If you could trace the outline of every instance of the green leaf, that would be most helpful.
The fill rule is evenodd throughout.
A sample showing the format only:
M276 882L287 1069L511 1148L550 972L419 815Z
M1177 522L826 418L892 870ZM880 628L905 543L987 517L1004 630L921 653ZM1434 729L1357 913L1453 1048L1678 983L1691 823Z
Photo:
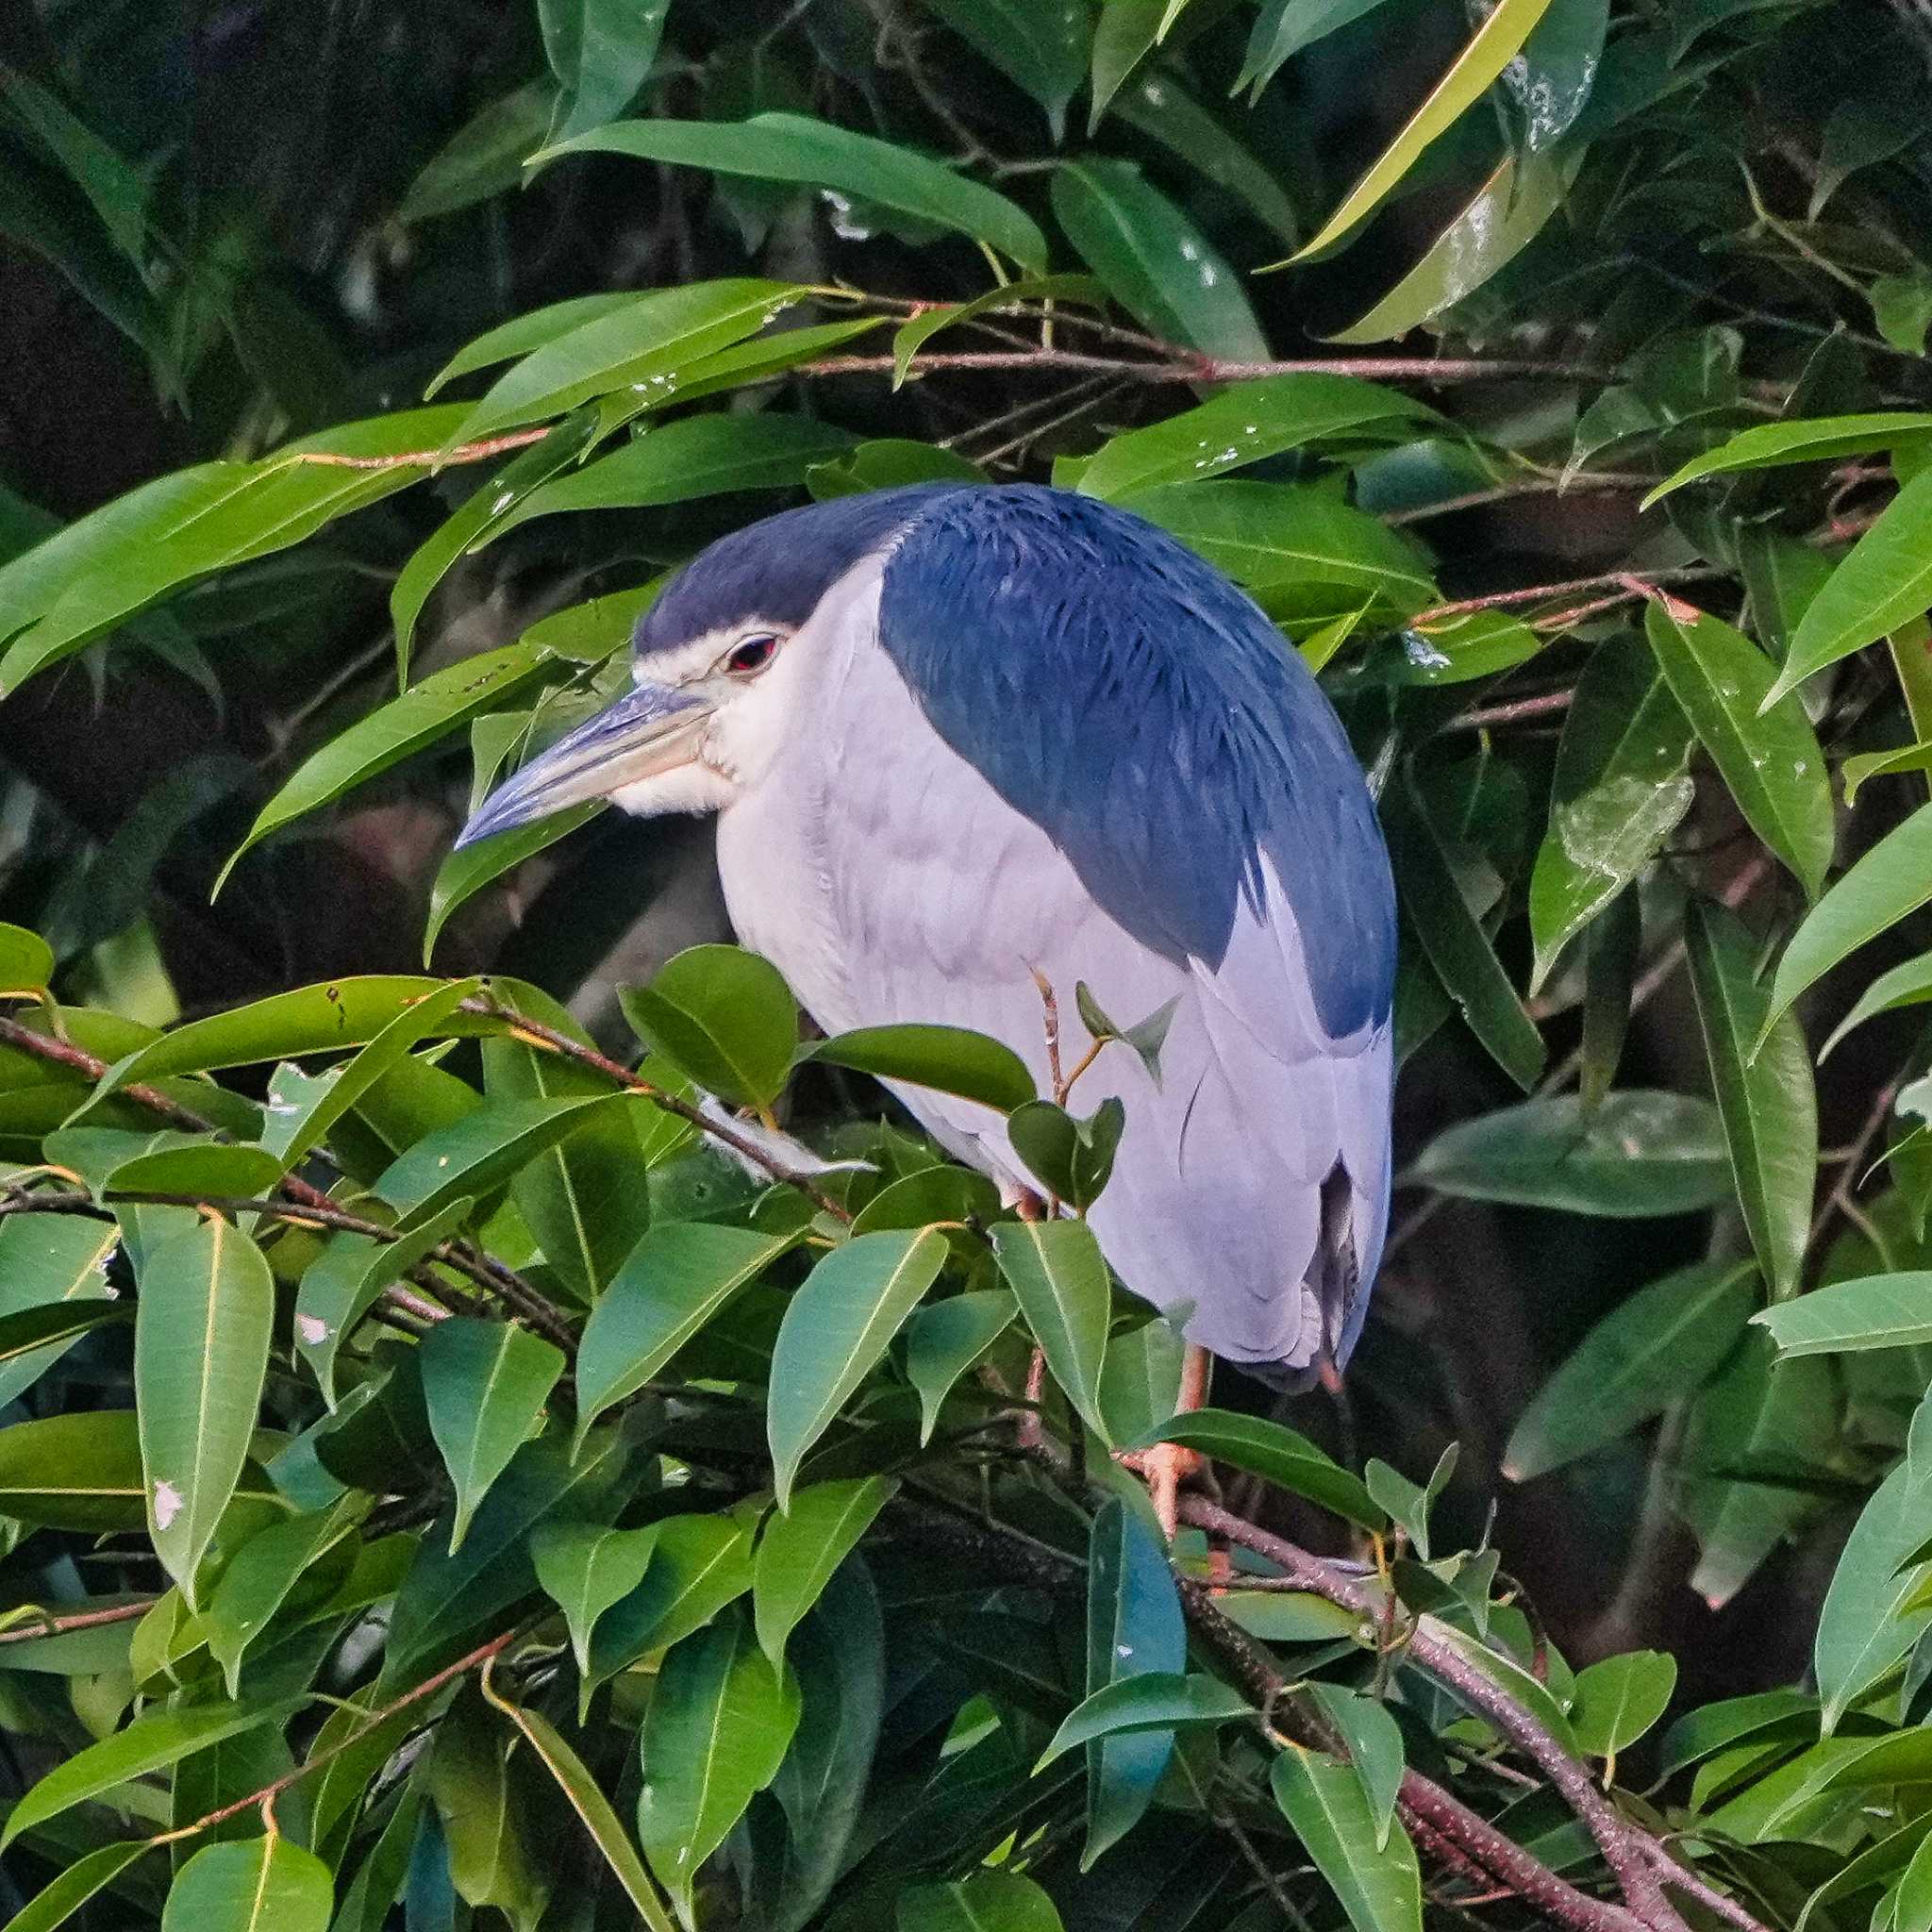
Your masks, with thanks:
M1375 1823L1377 1851L1386 1851L1395 1823L1397 1801L1407 1764L1401 1729L1379 1699L1334 1683L1318 1682L1308 1687L1310 1694L1347 1747L1349 1766L1361 1785Z
M661 1223L651 1227L594 1308L581 1337L575 1370L578 1445L597 1417L648 1382L737 1293L794 1243L793 1234L766 1235L750 1230L701 1223Z
M555 1728L540 1712L491 1699L510 1718L552 1776L621 1885L633 1908L650 1932L675 1932L675 1922L665 1908L612 1806L585 1765Z
M1459 1445L1453 1441L1441 1451L1426 1482L1418 1484L1383 1460L1371 1457L1364 1469L1364 1483L1374 1500L1407 1536L1418 1557L1426 1564L1430 1557L1429 1522L1435 1504L1452 1477L1459 1454Z
M8 1339L0 1351L0 1407L11 1403L59 1359L76 1335L108 1316L101 1305L108 1291L108 1265L121 1239L120 1227L77 1218L21 1214L0 1224L0 1332ZM61 1337L57 1308L72 1303L84 1324ZM32 1323L38 1319L53 1324L40 1347L20 1347Z
M1013 1049L985 1035L964 1028L926 1024L902 1024L855 1029L811 1044L799 1053L800 1059L830 1064L974 1100L1006 1112L1034 1098L1037 1091L1030 1072Z
M741 122L699 122L660 118L619 123L545 150L532 158L540 166L569 153L606 152L753 178L797 183L831 194L858 197L905 216L981 240L1035 274L1047 270L1047 245L1036 224L1011 201L944 165L901 146L800 114L767 111Z
M285 1724L298 1707L300 1699L267 1707L241 1707L230 1705L207 1705L152 1711L123 1729L67 1757L33 1785L12 1808L0 1834L0 1850L25 1832L79 1804L99 1797L124 1784L172 1765L190 1754L258 1725Z
M591 1642L591 1677L601 1682L653 1650L668 1648L711 1622L723 1608L751 1589L754 1577L752 1521L724 1516L685 1515L662 1519L651 1526L656 1535L643 1581L603 1616Z
M1905 1609L1932 1573L1932 1562L1909 1560L1923 1543L1932 1500L1932 1398L1926 1398L1914 1412L1906 1454L1865 1505L1840 1557L1819 1619L1812 1659L1822 1705L1821 1730L1828 1738L1844 1713L1908 1652L1932 1621L1932 1607Z
M1239 383L1179 415L1112 438L1080 473L1079 491L1115 501L1167 484L1204 481L1229 470L1324 441L1352 436L1392 434L1400 425L1434 418L1434 412L1393 391L1352 378L1316 374L1294 374Z
M857 441L850 432L805 417L775 412L753 415L726 411L696 414L650 430L596 461L539 487L504 513L503 529L558 512L652 507L737 491L774 489L802 483L814 466L845 454Z
M563 92L558 135L568 138L610 121L629 106L652 71L671 0L540 0L539 12L549 66Z
M1081 0L924 0L924 4L995 67L1014 81L1043 108L1056 143L1063 138L1066 107L1087 76L1091 33L1088 9Z
M1829 1283L1790 1302L1761 1311L1752 1319L1768 1330L1781 1357L1801 1357L1924 1345L1932 1341L1932 1272L1907 1271Z
M1547 1058L1544 1041L1507 977L1487 933L1465 899L1431 814L1422 810L1399 783L1383 797L1384 826L1404 908L1435 971L1479 1041L1516 1084L1526 1091L1534 1086Z
M760 956L731 945L712 944L689 947L665 963L646 987L624 991L625 1014L644 1042L694 1082L735 1106L768 1108L784 1087L798 1041L798 1005L775 967Z
M588 323L634 308L640 300L638 291L625 290L592 293L550 304L504 323L473 339L450 359L425 389L425 397L433 397L442 387L460 376L528 354Z
M789 1303L774 1349L768 1404L768 1432L778 1507L786 1510L801 1460L884 1351L945 1263L947 1242L937 1229L882 1231L858 1236L824 1256Z
M1816 736L1795 696L1778 697L1769 659L1746 637L1719 620L1674 598L1649 603L1645 622L1646 635L1674 694L1752 828L1815 897L1832 859L1835 830L1828 777Z
M411 641L425 604L451 567L503 528L505 512L558 472L575 464L597 439L599 429L596 412L587 409L561 421L541 442L517 454L412 553L391 588L390 608L396 646L399 685L408 686Z
M54 973L56 956L40 935L19 926L0 922L0 993L25 994L42 991Z
M400 1279L466 1223L475 1203L463 1196L406 1235L389 1241L348 1232L331 1236L319 1257L305 1271L298 1289L293 1334L299 1357L308 1365L331 1411L336 1408L335 1369L340 1351L385 1289Z
M430 964L437 941L449 919L472 897L509 871L587 824L606 808L607 799L591 799L446 854L431 886L423 943L423 963Z
M252 1240L223 1220L211 1217L163 1241L142 1269L136 1325L134 1378L142 1456L147 1485L147 1519L156 1555L195 1608L197 1569L242 1475L248 1453L266 1372L275 1310L275 1286L268 1264Z
M1510 262L1538 235L1562 202L1566 172L1544 156L1506 157L1410 271L1357 321L1325 339L1345 345L1391 341L1406 335L1474 291Z
M1088 133L1092 136L1122 86L1158 42L1167 0L1105 0L1094 25L1091 61L1091 100Z
M354 1536L364 1505L347 1497L340 1505L272 1524L244 1541L222 1572L199 1620L212 1657L222 1665L230 1700L237 1699L240 1666L250 1644L262 1634L312 1563Z
M563 1609L580 1675L589 1676L592 1629L602 1613L639 1587L651 1559L658 1534L657 1524L629 1531L585 1524L548 1523L539 1524L530 1538L530 1552L539 1583Z
M162 1932L327 1932L335 1904L333 1882L327 1866L311 1853L278 1835L202 1846L182 1867L172 1887L162 1917Z
M1168 69L1141 72L1118 97L1115 109L1120 120L1165 148L1192 174L1239 199L1253 216L1291 247L1299 241L1302 227L1293 200L1260 157L1188 92ZM1126 10L1120 0L1108 0L1102 16L1103 29L1108 16Z
M1161 340L1183 342L1211 357L1243 362L1266 361L1269 346L1238 275L1185 211L1145 179L1137 164L1124 160L1090 158L1062 164L1053 174L1051 200L1059 227L1079 255L1124 309Z
M1253 89L1257 94L1286 61L1301 49L1383 4L1385 0L1264 0L1251 32L1242 67L1234 91Z
M82 1855L59 1873L9 1920L9 1932L53 1932L153 1847L151 1840L137 1839L108 1842Z
M1083 1215L1102 1192L1111 1174L1124 1123L1124 1105L1117 1096L1108 1096L1089 1118L1078 1119L1056 1103L1041 1099L1027 1102L1012 1110L1006 1124L1011 1147L1045 1195Z
M489 102L467 120L409 183L394 210L395 223L406 227L440 215L464 210L507 192L518 184L525 158L542 140L554 115L554 90L539 79Z
M516 1740L491 1719L481 1697L461 1695L436 1729L424 1778L441 1825L449 1880L466 1906L498 1908L520 1932L535 1932L551 1890L550 1863L533 1841L522 1775L524 1760L515 1750Z
M1173 484L1127 495L1122 507L1162 526L1267 603L1285 590L1333 586L1377 598L1392 611L1410 612L1433 600L1435 592L1426 554L1407 538L1320 485L1224 480Z
M1907 481L1811 600L1792 638L1790 654L1765 704L1780 698L1815 672L1924 615L1932 600L1932 470L1924 470Z
M899 1487L895 1479L875 1475L810 1485L793 1493L787 1511L770 1515L758 1543L753 1579L754 1617L758 1645L775 1665L782 1663L790 1634L817 1602L835 1572Z
M1145 1448L1158 1442L1175 1442L1259 1476L1284 1490L1301 1496L1374 1533L1387 1528L1388 1517L1358 1478L1302 1436L1275 1422L1207 1407L1177 1414L1135 1447Z
M363 717L307 759L262 808L216 883L218 891L236 862L260 841L448 736L475 716L511 703L567 668L525 641L468 658L428 676L396 699Z
M562 1353L550 1342L511 1323L457 1318L436 1324L417 1347L430 1429L456 1490L449 1548L455 1554L483 1496L536 1426L542 1410L566 1364Z
M990 1232L997 1263L1042 1352L1055 1381L1089 1426L1106 1441L1105 1422L1099 1406L1099 1387L1111 1315L1111 1287L1107 1265L1091 1230L1080 1220L1057 1220L1001 1224Z
M624 1108L629 1095L614 1092L602 1095L486 1103L447 1126L433 1131L402 1153L376 1180L372 1191L396 1209L405 1228L421 1227L460 1196L483 1197L567 1135L589 1123L598 1111Z
M1366 1790L1354 1770L1291 1743L1274 1759L1270 1784L1276 1802L1357 1932L1422 1932L1421 1886L1413 1847L1399 1825L1381 1847L1378 1822Z
M1575 1095L1535 1098L1454 1125L1436 1137L1407 1173L1408 1181L1460 1197L1621 1218L1643 1218L1699 1211L1732 1198L1732 1180L1719 1115L1707 1101L1667 1092L1625 1089L1587 1109Z
M774 1781L797 1724L800 1707L797 1681L761 1654L741 1614L689 1638L675 1648L661 1667L641 1736L642 1782L637 1831L647 1860L675 1898L688 1904L700 1869L758 1793Z
M144 1521L145 1492L136 1416L133 1410L91 1410L60 1414L0 1428L0 1513L30 1524L93 1533L114 1533L139 1528Z
M1695 784L1688 770L1692 729L1658 667L1641 648L1619 640L1599 647L1578 679L1558 750L1547 833L1537 854L1527 902L1536 954L1531 991L1542 987L1563 948L1646 869L1695 799Z
M283 1163L263 1147L204 1141L140 1154L113 1167L101 1182L101 1193L165 1192L202 1197L247 1198L273 1191L283 1171Z
M1113 1442L1136 1442L1174 1417L1179 1402L1186 1344L1178 1329L1165 1319L1145 1322L1134 1328L1110 1337L1101 1377L1100 1405Z
M1013 1873L981 1869L958 1881L914 1885L903 1890L894 1906L896 1932L1064 1932L1063 1922L1049 1894L1031 1879Z
M929 1443L944 1402L952 1388L1010 1324L1018 1311L1013 1296L1003 1288L960 1293L917 1309L907 1324L906 1368L908 1380L920 1394L922 1407L921 1447Z
M1932 806L1924 806L1886 835L1850 868L1808 912L1777 959L1761 1041L1810 986L1857 949L1886 932L1932 899Z
M1086 1684L1088 1695L1151 1673L1180 1679L1187 1664L1187 1629L1165 1548L1118 1496L1104 1500L1096 1513L1089 1540ZM1145 1814L1174 1750L1174 1732L1158 1728L1097 1740L1089 1744L1087 1835L1081 1861L1083 1871L1127 1835Z
M1809 1050L1800 1028L1789 1010L1768 1029L1763 1023L1770 993L1755 975L1762 948L1733 914L1715 905L1700 902L1687 916L1686 936L1690 974L1739 1198L1761 1268L1774 1302L1796 1292L1807 1244L1819 1156L1817 1105Z
M1834 460L1913 444L1932 437L1932 412L1885 411L1865 414L1803 418L1757 425L1744 430L1688 461L1643 499L1644 509L1685 485L1709 476L1795 462Z
M0 1315L0 1365L10 1367L25 1356L40 1356L111 1320L127 1318L133 1310L118 1306L103 1294L34 1306Z
M1643 1649L1605 1658L1579 1673L1574 1683L1574 1701L1569 1714L1577 1747L1587 1756L1614 1757L1642 1737L1664 1715L1678 1679L1676 1660L1667 1653Z
M1757 1302L1756 1269L1748 1262L1707 1262L1675 1272L1626 1299L1596 1324L1540 1391L1512 1430L1504 1457L1503 1473L1512 1481L1527 1481L1616 1441L1704 1384L1732 1351Z
M514 426L562 415L587 401L620 391L670 393L679 373L702 358L756 334L802 292L788 283L741 278L675 287L637 295L624 306L588 316L533 348L498 378L482 399L465 412L450 439L457 443L477 440ZM638 123L637 126L668 126L675 123Z
M1317 234L1291 259L1300 261L1324 253L1362 221L1413 168L1424 154L1488 90L1520 51L1551 0L1499 0L1416 112L1357 182Z
M1104 1739L1185 1727L1216 1726L1232 1721L1255 1719L1257 1712L1243 1696L1217 1678L1201 1674L1153 1672L1117 1680L1084 1699L1060 1725L1034 1768L1036 1773L1067 1753Z

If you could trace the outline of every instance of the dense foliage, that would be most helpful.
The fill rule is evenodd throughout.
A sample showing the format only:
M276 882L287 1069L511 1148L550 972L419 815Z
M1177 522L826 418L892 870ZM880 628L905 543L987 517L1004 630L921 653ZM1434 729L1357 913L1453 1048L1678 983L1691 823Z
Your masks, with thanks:
M1423 1913L1607 1931L1931 1929L1932 1091L1916 1008L1932 998L1932 35L1919 0L711 0L170 9L48 0L0 25L0 1906L19 1927L707 1926L1418 1930ZM1106 1183L1108 1125L990 1041L918 1027L817 1040L767 964L723 944L701 835L574 813L445 858L470 800L622 684L627 631L671 564L784 503L938 475L1047 478L1151 517L1242 582L1324 677L1376 788L1404 906L1398 1230L1349 1386L1281 1407L1227 1375L1206 1414L1175 1420L1178 1341L1110 1281L1078 1209ZM875 1074L960 1091L1005 1111L1061 1218L1023 1224L892 1113ZM1114 1450L1167 1436L1213 1458L1170 1550ZM1137 1047L1058 988L1066 1059Z

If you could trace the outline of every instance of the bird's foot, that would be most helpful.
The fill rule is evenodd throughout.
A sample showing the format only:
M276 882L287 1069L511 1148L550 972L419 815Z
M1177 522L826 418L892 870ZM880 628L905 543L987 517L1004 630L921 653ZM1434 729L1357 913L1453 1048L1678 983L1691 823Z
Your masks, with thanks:
M1178 1493L1182 1483L1206 1466L1206 1458L1193 1449L1176 1443L1161 1442L1143 1450L1114 1452L1117 1460L1140 1475L1148 1488L1156 1516L1168 1541L1173 1541L1177 1523Z

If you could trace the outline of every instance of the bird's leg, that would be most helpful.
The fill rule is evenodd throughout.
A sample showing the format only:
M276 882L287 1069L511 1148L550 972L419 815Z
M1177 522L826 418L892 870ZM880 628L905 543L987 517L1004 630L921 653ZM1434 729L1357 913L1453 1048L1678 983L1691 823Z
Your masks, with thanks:
M1118 1452L1118 1459L1140 1474L1147 1485L1157 1518L1171 1543L1175 1531L1180 1483L1203 1468L1205 1460L1195 1450L1177 1443L1160 1443L1141 1451ZM1206 1405L1213 1359L1206 1349L1191 1342L1185 1346L1175 1413L1185 1415Z

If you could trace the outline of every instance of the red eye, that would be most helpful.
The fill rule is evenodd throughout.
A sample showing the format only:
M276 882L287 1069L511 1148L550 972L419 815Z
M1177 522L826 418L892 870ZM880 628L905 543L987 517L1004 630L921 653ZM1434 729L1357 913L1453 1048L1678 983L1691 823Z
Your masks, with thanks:
M777 649L777 639L771 635L761 634L742 640L728 655L725 660L725 670L734 675L750 675L764 669Z

